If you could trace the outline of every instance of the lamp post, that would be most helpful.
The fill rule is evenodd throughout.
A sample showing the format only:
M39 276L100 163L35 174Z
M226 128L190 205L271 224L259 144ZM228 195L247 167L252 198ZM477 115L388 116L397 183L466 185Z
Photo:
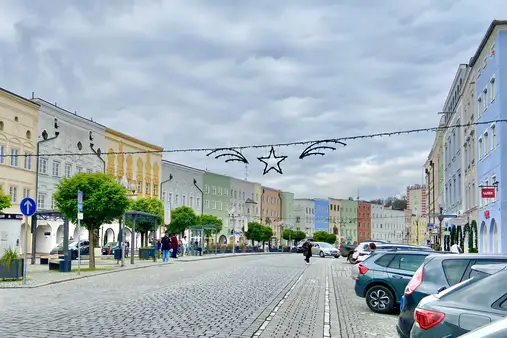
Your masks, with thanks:
M197 181L194 177L193 182L194 186L198 189L201 194L201 215L204 215L204 193L202 189L197 185Z
M119 221L120 244L121 250L121 267L125 267L125 241L124 230L126 223L126 218L124 214L123 216ZM132 191L132 193L127 196L129 197L135 196L135 187L131 181L130 183L124 175L120 181L120 183L128 192ZM134 246L132 246L131 255L134 256ZM131 244L134 245L134 243Z
M34 196L37 203L38 203L38 185L39 181L40 149L40 144L54 140L59 137L60 132L56 130L59 128L59 127L57 118L54 118L54 127L55 131L53 137L49 137L48 132L44 129L41 135L43 139L37 142L36 151L36 164L35 196ZM31 227L32 235L32 244L31 265L35 264L36 248L36 239L37 217L35 213L32 217Z
M164 184L171 181L173 178L172 174L169 174L169 178L161 182L159 186L160 195L161 201L162 199L162 189Z
M440 212L438 216L439 224L439 231L438 244L440 248L440 251L444 251L442 249L442 223L444 218L443 211L443 207L440 207Z

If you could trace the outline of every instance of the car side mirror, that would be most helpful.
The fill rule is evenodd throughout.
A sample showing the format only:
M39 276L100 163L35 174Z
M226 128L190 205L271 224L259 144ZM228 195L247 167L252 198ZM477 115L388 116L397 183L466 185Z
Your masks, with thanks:
M446 287L442 287L438 289L437 292L438 293L439 293L447 289Z

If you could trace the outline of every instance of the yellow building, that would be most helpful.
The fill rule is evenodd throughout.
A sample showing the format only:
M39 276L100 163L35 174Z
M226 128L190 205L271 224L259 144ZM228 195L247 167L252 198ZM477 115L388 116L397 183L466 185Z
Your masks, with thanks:
M30 197L34 198L35 190L35 165L36 157L23 155L34 155L36 151L37 139L37 129L39 105L24 98L1 88L0 89L0 186L5 193L10 195L12 206L1 211L5 213L21 214L19 204L24 197ZM23 224L20 229L20 233L13 234L9 237L24 239L19 242L22 248L24 242L25 224ZM3 155L22 155L18 157L14 156L4 157ZM30 250L30 243L27 249Z
M131 192L139 196L147 196L160 197L159 186L161 181L162 155L163 148L148 143L106 127L105 138L107 152L106 159L106 172L114 176L119 180L124 178L128 181Z
M410 238L410 244L413 245L426 245L427 236L426 229L426 225L427 221L425 218L419 217L412 217L411 221Z

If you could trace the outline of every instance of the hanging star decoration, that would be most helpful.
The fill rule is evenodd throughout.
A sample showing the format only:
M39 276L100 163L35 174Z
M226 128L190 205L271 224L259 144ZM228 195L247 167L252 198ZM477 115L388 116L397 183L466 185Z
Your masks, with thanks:
M280 163L284 161L287 157L288 156L276 156L275 151L273 146L272 145L269 155L266 157L258 157L259 161L265 164L265 169L264 167L263 175L265 175L271 171L272 170L274 170L279 173L283 175L282 169L280 167ZM274 160L276 160L276 164L269 164L274 162Z

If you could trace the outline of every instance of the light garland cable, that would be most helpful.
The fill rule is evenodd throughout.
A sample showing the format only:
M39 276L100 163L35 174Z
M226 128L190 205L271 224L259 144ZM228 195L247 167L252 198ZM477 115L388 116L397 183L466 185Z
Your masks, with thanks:
M101 155L106 155L110 154L114 155L145 154L151 153L155 154L166 153L208 152L212 152L220 150L239 150L266 148L295 146L329 142L340 142L353 140L374 138L381 137L386 137L425 132L436 132L456 128L461 128L482 125L489 125L495 123L507 122L507 119L498 119L494 120L447 126L413 129L390 132L384 132L344 137L330 139L312 140L288 142L284 143L235 146L228 147L206 148L195 148L169 149L148 151L102 152ZM93 152L81 152L79 153L59 153L37 154L5 154L1 157L42 157L65 156L98 156Z

